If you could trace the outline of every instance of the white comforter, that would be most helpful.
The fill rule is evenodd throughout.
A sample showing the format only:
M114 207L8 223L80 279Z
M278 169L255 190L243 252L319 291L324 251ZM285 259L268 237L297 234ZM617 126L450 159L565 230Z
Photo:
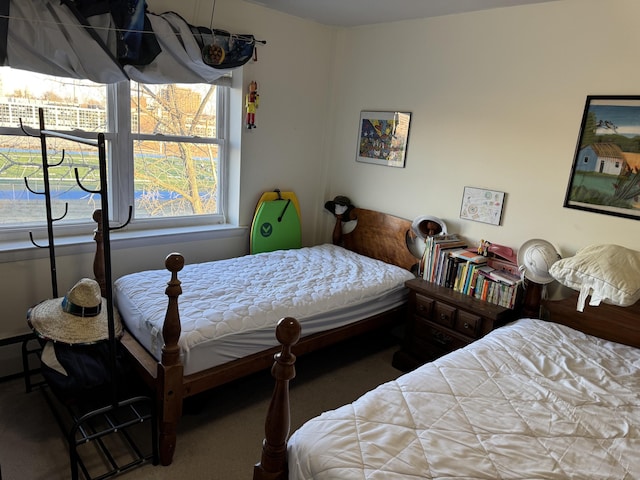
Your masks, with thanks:
M292 435L289 445L289 479L423 479L625 479L640 478L640 350L588 336L563 326L530 319L523 319L495 331L475 343L377 388L354 402L309 421Z
M313 247L271 252L185 266L178 276L182 283L183 294L178 298L182 330L179 344L185 352L201 343L236 333L260 329L274 329L279 319L286 316L292 316L303 322L305 317L365 302L396 289L403 289L405 281L414 277L410 272L399 267L366 257L330 244ZM126 296L136 311L130 317L136 317L150 336L160 335L168 301L164 290L170 277L166 269L130 274L116 280L114 291L116 303ZM125 317L125 324L133 319Z

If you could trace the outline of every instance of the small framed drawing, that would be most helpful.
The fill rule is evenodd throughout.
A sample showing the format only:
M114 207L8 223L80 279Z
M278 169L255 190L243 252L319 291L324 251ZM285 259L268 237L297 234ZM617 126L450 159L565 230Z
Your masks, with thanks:
M390 112L362 111L360 115L360 121L358 137L358 148L356 161L393 167L404 168L406 158L411 116L411 112Z
M564 203L564 207L629 218L640 219L640 96L587 96L577 144Z
M460 214L460 218L470 220L496 225L500 225L501 221L505 197L505 192L497 191L465 186L464 189Z

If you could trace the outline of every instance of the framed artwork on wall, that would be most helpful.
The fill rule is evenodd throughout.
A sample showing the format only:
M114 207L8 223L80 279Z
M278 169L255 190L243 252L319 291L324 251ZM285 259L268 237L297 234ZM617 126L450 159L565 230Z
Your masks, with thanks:
M505 197L505 192L465 186L464 188L460 214L460 218L470 220L496 225L500 225L501 221Z
M564 202L564 207L623 217L640 219L640 96L588 96L583 113L578 139Z
M356 158L358 162L370 163L393 167L403 168L405 165L411 116L410 112L361 111L358 137L358 148Z

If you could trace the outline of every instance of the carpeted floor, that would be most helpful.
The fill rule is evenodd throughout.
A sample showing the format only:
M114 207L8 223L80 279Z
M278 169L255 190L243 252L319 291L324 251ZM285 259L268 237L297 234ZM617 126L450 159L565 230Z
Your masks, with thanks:
M273 380L268 372L263 372L203 394L193 402L188 402L179 426L178 441L173 464L167 467L144 465L119 476L124 479L169 479L220 480L251 479L254 464L259 461L264 430L264 420L273 387ZM297 364L297 376L291 383L291 432L308 419L323 412L354 400L368 390L401 374L391 366L392 355L398 347L389 335L382 337L364 337L299 358ZM40 390L26 394L22 379L0 383L0 471L2 480L65 480L70 478L69 455L65 439ZM87 464L99 463L100 458L87 449L80 453Z

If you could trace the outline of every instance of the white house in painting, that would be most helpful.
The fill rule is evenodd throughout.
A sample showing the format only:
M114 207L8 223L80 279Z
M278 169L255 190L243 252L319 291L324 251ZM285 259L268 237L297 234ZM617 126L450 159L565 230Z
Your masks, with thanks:
M588 146L581 149L576 163L576 170L581 171L596 172L614 175L618 175L623 172L626 164L624 154L618 145L610 143L596 143Z
M613 143L595 143L585 147L580 150L576 164L576 170L590 172L605 173L611 175L618 175L624 171L626 163L623 153L619 146Z

